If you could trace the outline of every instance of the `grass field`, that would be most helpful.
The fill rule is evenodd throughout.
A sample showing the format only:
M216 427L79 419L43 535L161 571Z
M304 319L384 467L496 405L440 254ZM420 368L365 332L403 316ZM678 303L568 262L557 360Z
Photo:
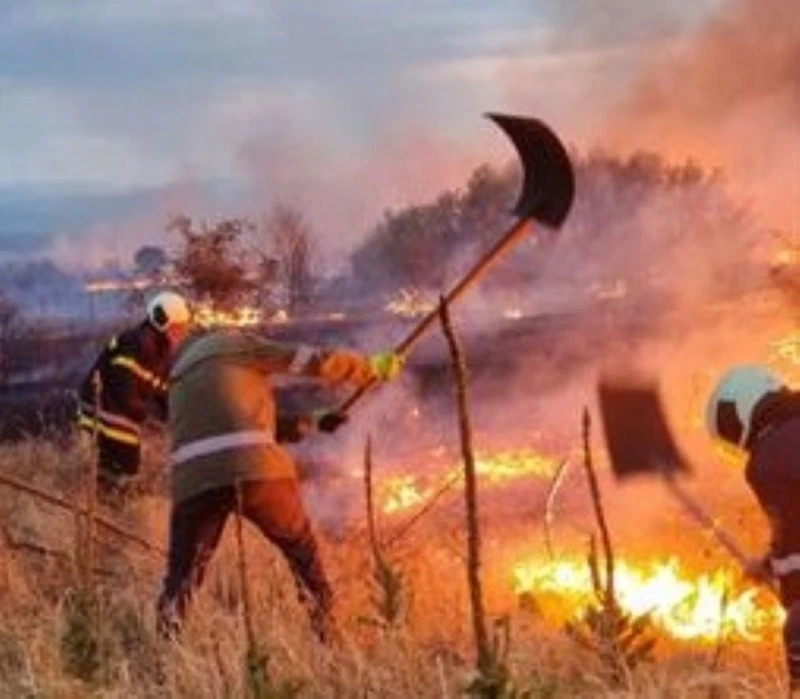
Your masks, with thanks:
M160 555L106 534L97 537L93 591L84 594L74 565L75 515L4 487L0 499L0 520L6 535L0 553L0 697L251 697L257 673L246 671L247 649L236 543L231 522L194 607L181 644L166 644L155 635L154 603L164 565ZM452 697L462 694L474 675L474 655L462 539L459 522L432 517L386 554L395 573L400 573L401 611L393 625L383 623L380 599L385 590L375 580L364 528L356 521L334 535L322 533L324 557L336 591L338 635L326 646L314 638L283 561L247 527L245 532L252 624L269 680L261 689L263 697L298 696L317 697ZM785 691L780 649L774 631L755 643L722 637L711 643L687 645L659 636L652 659L613 682L603 658L578 644L534 602L521 605L514 595L504 560L503 536L519 537L520 525L487 528L483 573L489 620L506 620L510 634L505 663L511 675L509 687L536 697L780 697ZM59 447L44 441L32 441L0 449L0 472L70 498L86 455L78 446ZM167 499L148 494L122 512L101 511L144 538L165 547ZM157 451L149 455L151 469L158 461Z

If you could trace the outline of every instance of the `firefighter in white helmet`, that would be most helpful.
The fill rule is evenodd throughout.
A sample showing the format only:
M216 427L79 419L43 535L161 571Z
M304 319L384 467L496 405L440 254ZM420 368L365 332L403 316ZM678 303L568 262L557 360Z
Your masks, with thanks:
M98 458L98 484L104 493L124 493L139 471L141 447L141 425L149 415L165 421L167 402L167 380L172 353L187 334L191 323L190 307L184 297L172 291L163 291L154 295L147 304L145 321L112 337L103 348L80 385L78 425L95 436Z
M767 368L755 364L734 367L722 377L711 395L707 409L707 426L713 437L743 453L746 458L745 477L770 522L772 539L769 551L751 564L749 572L752 577L764 579L773 578L778 582L782 604L787 613L783 631L787 668L793 692L800 693L800 392L791 390L783 381Z

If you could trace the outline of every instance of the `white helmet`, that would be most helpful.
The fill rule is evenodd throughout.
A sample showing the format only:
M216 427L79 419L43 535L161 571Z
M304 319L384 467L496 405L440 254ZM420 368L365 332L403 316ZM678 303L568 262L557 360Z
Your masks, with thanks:
M758 365L743 365L730 370L721 378L709 399L706 411L706 425L712 436L739 447L744 447L750 435L751 422L756 405L768 394L780 391L786 386L766 368Z
M164 332L171 326L179 324L188 324L192 318L188 303L184 297L172 291L164 291L155 295L147 304L147 316L150 322L157 330Z

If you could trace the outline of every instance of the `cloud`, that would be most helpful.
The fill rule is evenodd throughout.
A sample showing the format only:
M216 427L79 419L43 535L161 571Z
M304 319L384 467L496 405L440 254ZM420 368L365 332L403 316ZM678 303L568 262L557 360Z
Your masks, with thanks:
M393 69L446 56L473 54L476 50L465 38L501 31L520 16L511 3L505 3L505 9L485 10L478 2L447 2L434 9L420 0L396 4L379 4L356 0L333 4L299 1L221 3L78 1L67 7L55 0L47 2L14 4L0 32L0 75L18 80L110 86L124 80L127 85L167 83L177 78L209 84L215 80L254 77L278 80L350 80L359 76L389 75ZM488 42L496 50L503 50L506 42Z
M385 208L424 198L454 184L478 161L509 157L505 145L479 117L484 111L530 111L551 121L567 140L583 143L595 136L604 115L658 43L691 25L715 0L702 0L687 11L674 1L648 9L613 0L602 13L590 2L448 0L384 3L356 0L321 3L308 0L77 0L68 6L58 0L7 0L0 23L0 150L0 183L60 181L114 189L161 185L174 181L219 178L247 181L259 197L305 195L319 205L310 214L337 232L359 228Z
M483 53L500 53L518 39L509 29L526 18L510 1L491 9L473 0L469 2L377 4L354 0L329 5L309 2L221 2L78 0L67 7L55 0L13 1L4 4L0 33L0 83L4 108L0 112L0 140L7 155L0 167L0 181L13 182L21 171L27 179L84 179L124 186L158 183L189 168L203 176L232 176L239 146L253 137L267 119L279 123L307 122L323 140L365 150L380 140L383 124L406 112L421 113L432 92L418 91L408 68ZM137 174L111 156L105 162L55 155L54 141L72 141L71 150L91 149L99 140L112 144L113 150L135 152L140 160ZM437 121L442 124L447 95L440 94Z

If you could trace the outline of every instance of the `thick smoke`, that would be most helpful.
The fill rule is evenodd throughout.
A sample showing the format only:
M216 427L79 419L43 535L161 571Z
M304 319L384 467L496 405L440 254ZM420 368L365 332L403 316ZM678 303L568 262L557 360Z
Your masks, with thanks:
M468 172L480 161L478 147L459 145L414 124L403 123L386 130L384 142L360 157L341 157L335 148L317 141L313 132L297 133L289 126L281 133L250 141L240 148L240 161L250 183L245 205L256 217L275 203L287 203L304 212L317 235L323 257L323 273L346 272L347 256L387 208L400 209L425 200L446 189L460 184Z
M588 406L594 417L598 463L605 465L594 391L598 376L609 371L643 375L660 384L677 440L698 467L698 486L711 510L731 517L743 510L754 514L738 472L725 470L704 431L703 409L714 380L732 363L770 362L790 379L797 379L797 367L774 344L792 329L793 317L769 279L770 258L780 241L769 229L779 227L785 236L797 236L800 90L800 15L789 0L744 0L725 4L710 20L678 39L673 32L679 27L668 7L659 17L663 35L656 64L648 62L618 112L596 116L610 125L597 145L624 167L646 172L655 160L676 164L678 186L642 187L634 180L624 192L612 178L585 179L572 218L550 249L522 248L516 259L539 265L537 281L517 291L532 313L556 312L553 321L536 335L524 320L515 334L512 322L497 319L506 299L485 286L470 294L456 315L463 334L484 338L467 345L473 379L473 409L479 443L493 447L539 445L579 459L581 410ZM612 517L622 526L635 521L635 531L663 529L664 519L652 517L657 510L676 519L657 486L646 490L608 490ZM591 3L593 21L584 24L606 41L618 40L619 3ZM432 399L430 430L452 447L452 401L448 390ZM423 350L443 358L444 348L433 340ZM641 149L656 154L637 161L627 155ZM668 528L673 536L685 523L680 517ZM756 540L762 523L752 523Z
M721 166L753 198L764 221L797 235L800 212L800 115L800 13L794 0L735 0L724 4L715 17L693 35L673 44L660 63L642 75L629 100L625 103L611 129L611 139L622 147L644 147L675 156L691 156L704 162Z

